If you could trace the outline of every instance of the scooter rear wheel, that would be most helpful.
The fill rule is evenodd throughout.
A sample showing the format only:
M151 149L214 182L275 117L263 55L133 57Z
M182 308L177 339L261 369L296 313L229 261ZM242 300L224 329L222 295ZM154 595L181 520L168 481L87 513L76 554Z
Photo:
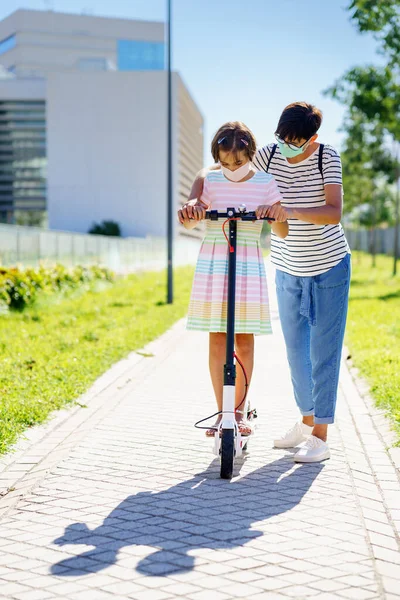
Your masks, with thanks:
M221 463L220 474L221 478L226 479L231 479L233 474L233 469L235 446L234 433L234 429L222 429L221 434Z

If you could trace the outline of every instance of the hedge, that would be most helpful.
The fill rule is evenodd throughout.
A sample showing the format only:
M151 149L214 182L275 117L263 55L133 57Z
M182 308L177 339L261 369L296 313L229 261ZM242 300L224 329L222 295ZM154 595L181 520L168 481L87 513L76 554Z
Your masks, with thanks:
M68 268L59 263L51 267L46 267L42 264L38 269L13 267L9 268L0 267L0 307L3 311L8 309L22 310L27 306L33 304L39 292L53 293L76 288L83 284L98 280L113 281L115 275L106 268L95 265L91 266L77 266Z

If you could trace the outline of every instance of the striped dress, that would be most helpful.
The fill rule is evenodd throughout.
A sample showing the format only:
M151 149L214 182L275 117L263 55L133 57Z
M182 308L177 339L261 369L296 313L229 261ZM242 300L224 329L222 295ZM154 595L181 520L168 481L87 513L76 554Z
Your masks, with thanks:
M195 273L188 315L187 328L191 330L214 332L226 332L228 268L228 245L222 230L223 220L213 221L206 221L206 232L200 251ZM263 221L247 222L237 221L237 229L235 333L266 334L271 333L267 285L260 240ZM212 171L206 175L202 200L210 209L225 211L229 207L238 207L242 204L246 205L247 210L254 210L260 205L272 205L280 201L281 197L276 182L270 174L259 172L247 181L236 183L227 180L221 171ZM226 231L230 230L227 223Z

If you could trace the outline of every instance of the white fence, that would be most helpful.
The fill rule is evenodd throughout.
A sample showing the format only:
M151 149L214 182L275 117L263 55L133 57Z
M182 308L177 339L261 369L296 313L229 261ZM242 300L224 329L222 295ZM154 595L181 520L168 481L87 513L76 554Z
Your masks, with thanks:
M351 249L356 250L361 250L366 252L370 252L374 242L376 253L385 254L393 256L394 254L394 250L395 228L375 229L375 231L364 229L357 229L345 228L345 233Z
M123 238L107 236L71 233L60 231L53 231L30 227L24 227L0 224L0 265L5 266L21 265L26 266L37 266L41 263L52 263L59 262L67 266L95 264L101 264L119 273L124 273L142 270L157 270L166 267L167 259L167 245L165 239L148 237L144 238ZM188 237L180 236L174 242L174 266L193 264L196 260L199 248L199 240Z

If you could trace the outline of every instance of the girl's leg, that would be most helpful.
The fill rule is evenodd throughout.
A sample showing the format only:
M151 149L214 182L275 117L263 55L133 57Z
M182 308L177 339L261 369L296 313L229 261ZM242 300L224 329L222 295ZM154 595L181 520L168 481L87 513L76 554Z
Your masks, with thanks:
M236 353L243 365L247 376L248 384L250 384L253 371L254 361L254 334L236 334L235 339L235 349ZM236 401L235 405L237 409L240 406L239 410L244 410L244 404L240 404L244 396L245 390L245 380L241 366L236 362Z
M226 356L226 334L221 332L211 332L209 338L209 368L217 404L218 411L222 411L222 403L223 381L224 377L223 373Z
M235 334L235 349L236 353L243 365L246 372L248 385L250 385L254 363L254 334ZM237 361L236 363L236 397L235 406L240 412L236 412L236 420L242 435L250 435L252 432L252 428L247 420L247 416L244 412L245 408L245 402L242 402L245 392L245 378L241 367Z
M224 366L226 359L226 333L210 333L209 344L209 365L211 378L217 403L218 411L222 411L222 402L224 373ZM235 337L235 344L236 352L244 366L247 375L248 383L250 383L253 370L254 360L254 338L253 334L237 334ZM237 407L243 399L245 387L245 380L240 365L237 364L236 371L237 375L236 380L236 399L235 406ZM245 424L240 431L244 434L251 434L251 428ZM243 421L243 415L237 414L237 421ZM211 428L206 434L213 435L214 431ZM220 417L218 417L216 423L220 422ZM241 405L240 409L243 410L245 406Z
M312 370L314 384L313 397L315 408L315 424L313 435L326 441L328 424L333 423L336 403L342 349L347 313L348 299L350 280L350 255L347 255L341 262L326 273L315 277L315 285L314 289L315 303L316 326L311 329L311 348Z

